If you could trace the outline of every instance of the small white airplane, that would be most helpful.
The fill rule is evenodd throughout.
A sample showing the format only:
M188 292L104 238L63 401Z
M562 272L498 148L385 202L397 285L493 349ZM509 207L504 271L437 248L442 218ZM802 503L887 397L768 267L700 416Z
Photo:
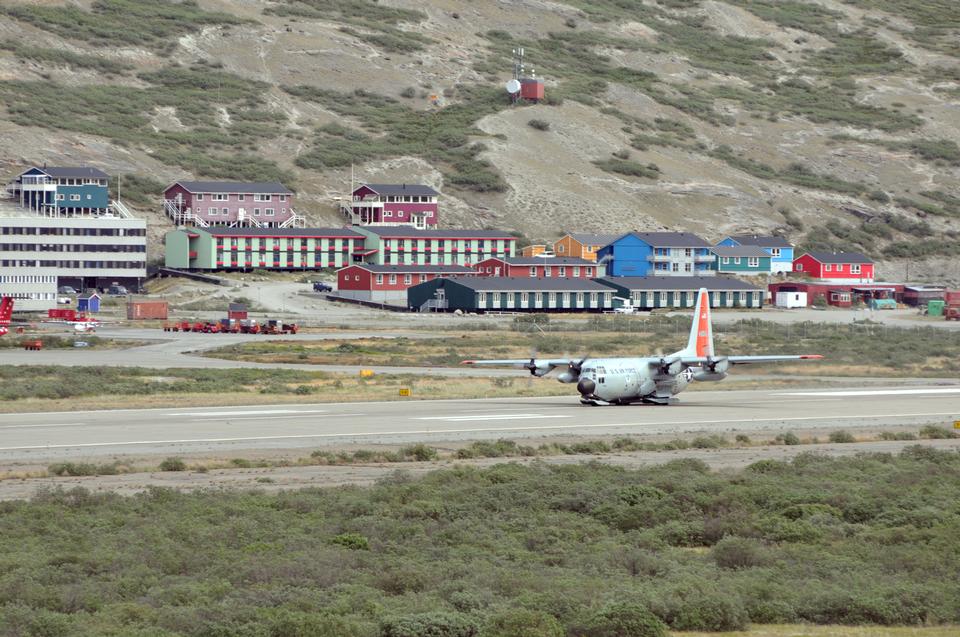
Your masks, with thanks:
M556 379L562 383L575 383L584 405L623 405L637 403L668 405L678 401L673 397L686 388L691 381L719 381L725 378L731 365L799 360L822 359L818 355L715 356L708 291L703 287L699 291L687 347L667 356L641 357L584 358L580 360L558 359L538 359L470 360L462 362L469 365L520 366L529 370L532 375L542 377L559 367L567 368Z

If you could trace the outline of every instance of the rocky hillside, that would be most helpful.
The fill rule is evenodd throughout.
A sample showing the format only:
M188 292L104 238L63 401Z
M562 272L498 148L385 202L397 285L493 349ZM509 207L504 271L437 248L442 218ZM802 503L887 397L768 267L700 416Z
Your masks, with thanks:
M567 230L687 229L711 238L742 231L781 232L805 247L863 249L882 259L884 278L912 277L960 279L960 9L954 0L496 0L415 2L411 0L5 0L0 6L0 159L5 177L25 163L92 163L124 176L124 198L153 219L157 234L166 227L157 202L160 185L177 178L283 179L299 191L302 211L316 224L342 224L333 202L348 191L352 164L357 180L426 182L444 191L443 224L510 228L533 240L553 238ZM511 48L524 46L528 65L547 81L547 103L511 106L502 87L511 74Z

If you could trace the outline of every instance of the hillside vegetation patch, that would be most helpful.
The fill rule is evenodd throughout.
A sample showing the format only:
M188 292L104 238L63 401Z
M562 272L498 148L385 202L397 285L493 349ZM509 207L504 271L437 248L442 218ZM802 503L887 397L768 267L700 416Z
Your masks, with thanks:
M296 163L299 167L319 170L342 167L372 159L406 156L420 157L439 166L449 184L467 190L482 191L504 191L508 186L490 163L478 156L484 149L483 144L471 142L470 136L486 136L475 124L483 117L508 107L502 91L487 87L465 85L458 88L461 101L439 110L416 110L392 98L359 89L350 94L308 86L284 87L288 93L320 104L339 115L357 120L364 131L338 124L331 124L321 127L311 149L297 157Z
M0 11L8 16L68 39L80 40L102 47L131 46L151 48L159 53L170 53L177 45L177 40L180 36L211 25L237 25L250 22L223 12L212 12L201 9L195 0L94 0L89 11L71 4L41 5L14 4L0 7Z
M11 121L24 126L40 126L105 137L120 145L139 147L163 163L188 169L198 175L251 181L289 180L289 176L273 162L256 155L256 140L280 135L285 117L263 109L260 94L269 87L264 83L248 80L207 65L198 64L189 67L169 66L157 71L139 73L138 78L150 85L145 88L107 84L63 85L48 81L0 81L0 100L6 107ZM150 119L158 107L172 107L187 130L173 131L154 130ZM218 120L219 109L225 109L231 119L228 125Z

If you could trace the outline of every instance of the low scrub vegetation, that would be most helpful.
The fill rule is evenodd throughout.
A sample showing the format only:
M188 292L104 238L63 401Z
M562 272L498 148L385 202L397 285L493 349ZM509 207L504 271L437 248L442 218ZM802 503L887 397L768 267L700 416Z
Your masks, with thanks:
M416 32L398 29L398 25L405 23L415 24L424 20L427 16L421 11L393 7L370 0L283 0L264 9L264 13L295 18L305 18L342 23L341 31L359 38L368 43L372 43L389 52L408 53L421 50L434 41ZM359 34L358 28L364 32Z
M651 179L657 179L660 174L660 168L655 164L642 164L632 160L615 157L607 159L594 161L593 164L604 171L626 175Z
M25 60L29 60L46 65L59 66L66 66L76 70L91 70L107 75L119 75L134 68L131 64L95 55L75 53L67 50L35 46L9 40L0 42L0 48L11 52L17 57Z
M479 156L486 148L480 143L471 142L469 135L485 135L474 125L481 117L497 112L505 106L502 91L486 87L462 86L458 91L463 101L435 112L416 110L392 98L358 89L352 93L343 93L304 85L284 88L289 94L318 103L342 116L357 120L365 131L338 124L330 124L320 128L313 147L295 160L299 167L313 169L337 168L378 158L409 156L419 157L443 166L447 182L465 190L484 191L505 191L506 184L490 163Z
M723 631L744 629L749 623L925 626L960 622L960 552L956 503L960 496L960 454L910 446L898 455L866 454L838 460L806 453L789 462L765 460L738 472L712 473L702 462L687 459L634 471L602 465L456 467L413 480L401 471L373 486L271 493L230 491L183 493L157 487L130 498L78 489L46 491L29 501L0 503L0 555L0 623L9 634L306 635L373 637L440 635L498 636L631 635L663 637L666 630Z
M11 120L19 125L40 126L105 137L122 146L138 146L163 163L187 168L198 175L239 180L290 181L289 176L273 162L253 153L256 140L280 135L284 118L263 109L259 96L268 86L263 83L244 79L209 65L199 64L188 67L174 65L137 75L147 86L142 88L125 85L62 85L54 82L0 81L0 102L6 106ZM155 129L152 119L160 108L170 109L180 125L169 130Z
M249 22L224 12L212 12L201 9L195 0L151 0L147 2L135 0L94 0L89 11L76 5L8 4L0 9L7 16L69 39L85 41L97 46L108 47L127 46L148 47L168 54L175 46L180 36L210 25L237 25Z

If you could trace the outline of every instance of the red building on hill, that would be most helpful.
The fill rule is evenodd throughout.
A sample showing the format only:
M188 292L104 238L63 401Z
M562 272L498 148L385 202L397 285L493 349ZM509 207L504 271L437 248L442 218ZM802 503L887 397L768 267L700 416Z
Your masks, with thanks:
M838 282L846 282L853 283L860 282L869 283L874 281L874 263L870 258L860 253L848 252L833 253L829 252L809 252L793 260L793 269L795 273L806 274L813 278Z
M428 186L420 184L364 184L354 190L350 202L342 207L343 212L350 220L353 225L409 225L422 229L438 227L438 192Z

